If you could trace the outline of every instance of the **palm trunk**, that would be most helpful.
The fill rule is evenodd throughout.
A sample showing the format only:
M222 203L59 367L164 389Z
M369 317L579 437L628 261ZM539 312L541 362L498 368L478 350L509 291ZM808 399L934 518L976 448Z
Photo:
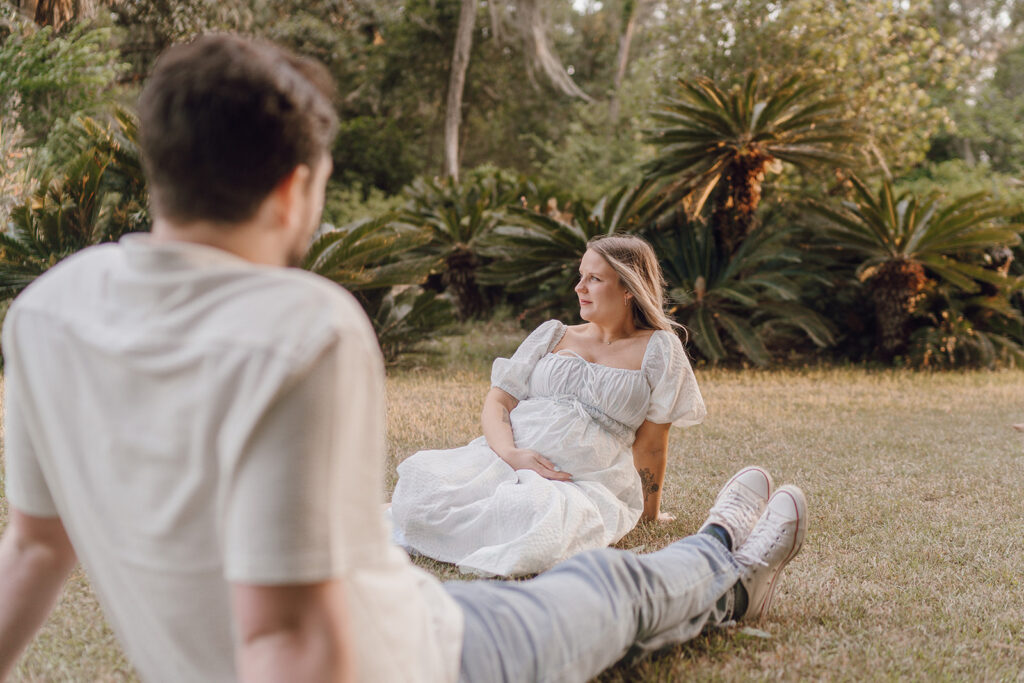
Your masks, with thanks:
M445 259L445 272L442 277L442 281L446 288L450 290L454 296L458 315L461 320L480 318L487 311L487 305L475 276L480 263L475 254L465 247L457 246Z
M911 318L923 297L928 281L924 268L919 262L898 259L885 262L867 283L869 294L874 305L878 327L879 352L884 359L888 360L905 350L909 338Z
M724 246L730 254L734 254L755 226L756 212L761 200L762 186L766 167L772 159L760 153L751 153L739 156L726 172L724 188L719 194L713 214L713 224L719 232Z
M452 177L457 183L459 170L459 130L461 122L461 110L466 74L468 67L477 11L478 0L462 0L461 8L451 69L445 116L444 133L444 175Z

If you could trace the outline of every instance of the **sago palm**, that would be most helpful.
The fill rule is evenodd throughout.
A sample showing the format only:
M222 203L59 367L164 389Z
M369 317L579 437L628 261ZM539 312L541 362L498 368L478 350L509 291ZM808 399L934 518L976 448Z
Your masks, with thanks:
M796 74L774 85L751 72L743 84L725 91L709 79L678 80L678 97L665 102L652 116L661 126L648 132L648 141L658 147L658 155L644 167L647 176L665 182L668 203L681 202L691 220L699 215L710 198L713 211L711 219L727 249L734 252L753 227L767 172L780 172L785 162L804 169L821 164L843 165L846 160L841 147L858 139L855 129L839 116L843 101L823 94L821 85Z
M800 301L805 282L817 276L807 254L791 246L794 228L760 226L732 254L715 239L712 227L706 223L688 221L679 214L673 228L656 236L654 240L674 304L672 311L677 320L689 329L692 341L703 357L714 363L740 354L762 367L771 361L771 343L792 338L794 333L821 348L833 344L834 336L830 323Z
M336 228L330 226L315 238L306 254L302 266L343 286L354 294L370 318L387 362L394 363L401 354L413 351L433 334L455 322L451 302L445 297L415 286L425 281L437 258L433 256L411 256L412 252L429 240L429 236L414 226L402 223L390 213L375 218L361 220Z
M487 311L488 305L477 279L477 270L486 263L482 250L487 238L498 223L503 209L518 201L524 190L524 182L499 170L469 172L460 183L450 179L417 179L406 192L410 199L397 220L420 228L429 237L419 253L435 257L434 271L440 273L443 286L452 293L461 318L478 317Z
M599 200L590 209L581 203L572 204L564 212L552 207L545 211L514 206L506 210L503 222L495 228L484 251L495 260L480 272L480 281L486 284L501 284L513 292L536 291L542 299L545 310L558 313L575 301L573 287L578 275L579 262L590 239L604 235L642 231L651 223L657 200L652 190L653 184L649 181L636 186L626 186Z
M90 150L75 159L61 176L45 178L35 192L22 204L12 210L7 230L0 233L0 299L13 298L37 277L64 258L91 245L117 240L131 225L123 220L126 206L120 193L103 191L113 162L110 157L94 150Z
M398 285L420 284L425 280L436 260L432 256L409 257L409 252L426 243L430 237L413 226L402 223L389 214L375 218L360 220L344 226L325 230L314 240L305 256L302 267L330 279L354 292L370 289L385 289Z
M402 355L419 352L423 343L449 331L455 322L453 305L447 295L415 287L393 287L379 302L370 315L385 361L390 364L396 362Z
M1011 303L1009 294L1024 292L1024 276L1009 277L1002 296L968 295L949 286L939 286L931 288L923 304L914 314L915 322L920 322L910 336L907 355L911 363L920 367L950 368L968 366L994 367L999 364L1024 367L1024 311Z
M112 220L121 232L145 231L149 229L151 221L148 209L148 192L138 144L138 121L134 114L123 108L118 108L114 113L114 125L107 125L91 118L83 118L76 121L68 144L82 152L93 150L108 158L110 162L104 174L103 193L117 193L119 200L111 204Z
M908 192L898 195L891 181L885 179L875 195L859 178L851 177L856 198L837 207L815 202L808 204L812 211L826 220L817 229L838 247L854 254L861 260L854 273L866 287L874 307L883 355L890 356L902 351L907 344L911 319L930 281L951 286L967 293L979 293L984 282L998 289L1006 285L1006 275L980 265L985 250L994 246L1019 243L1018 226L996 222L1010 215L1007 208L993 202L983 193L946 201L933 198L920 198Z
M119 239L124 233L148 230L150 225L146 188L137 145L137 125L133 116L124 110L115 112L115 125L109 126L90 118L78 119L64 134L63 142L72 153L72 161L59 173L52 172L44 178L34 193L11 211L9 223L0 234L0 299L13 298L36 277L64 258L88 246Z

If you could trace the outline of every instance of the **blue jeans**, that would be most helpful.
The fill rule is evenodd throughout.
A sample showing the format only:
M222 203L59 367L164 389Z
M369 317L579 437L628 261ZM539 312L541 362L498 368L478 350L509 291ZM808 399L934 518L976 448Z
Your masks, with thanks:
M526 582L485 581L449 582L444 586L465 612L465 623L460 680L478 683L505 681L587 681L619 660L633 645L648 651L696 637L706 625L720 623L731 610L731 589L739 579L739 567L724 545L709 535L700 534L679 540L663 550L645 556L610 548L585 552Z

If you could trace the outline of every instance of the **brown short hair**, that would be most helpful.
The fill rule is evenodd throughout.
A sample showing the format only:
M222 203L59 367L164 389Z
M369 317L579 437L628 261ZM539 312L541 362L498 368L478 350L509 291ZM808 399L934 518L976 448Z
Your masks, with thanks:
M149 184L151 205L155 214L179 222L205 220L232 224L251 218L272 189L301 163L313 168L328 151L338 124L333 104L335 89L329 74L321 64L293 54L272 44L225 34L204 35L190 43L173 46L161 55L139 98L141 156Z

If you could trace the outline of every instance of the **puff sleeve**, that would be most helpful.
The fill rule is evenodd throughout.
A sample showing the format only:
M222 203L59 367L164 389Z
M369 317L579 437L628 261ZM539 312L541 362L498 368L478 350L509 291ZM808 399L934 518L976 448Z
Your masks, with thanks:
M670 423L675 426L686 427L701 423L706 415L706 409L691 366L679 339L674 333L658 330L652 336L648 344L656 345L646 356L645 374L651 388L651 398L645 420L660 424Z
M529 378L536 363L554 347L564 332L565 326L558 320L548 320L536 328L521 344L511 358L498 358L493 361L491 376L491 385L504 391L518 400L524 400L528 395Z

